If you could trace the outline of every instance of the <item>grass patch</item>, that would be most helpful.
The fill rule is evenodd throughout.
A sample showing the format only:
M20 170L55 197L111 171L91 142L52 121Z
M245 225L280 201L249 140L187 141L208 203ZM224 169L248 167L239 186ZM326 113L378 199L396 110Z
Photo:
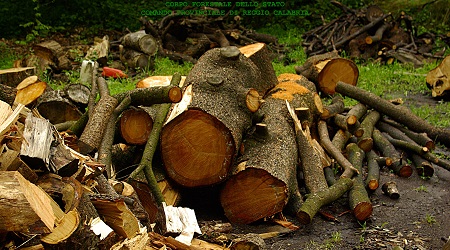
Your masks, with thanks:
M12 68L15 60L19 59L19 56L10 49L6 43L2 42L0 42L0 70L3 69L5 69Z

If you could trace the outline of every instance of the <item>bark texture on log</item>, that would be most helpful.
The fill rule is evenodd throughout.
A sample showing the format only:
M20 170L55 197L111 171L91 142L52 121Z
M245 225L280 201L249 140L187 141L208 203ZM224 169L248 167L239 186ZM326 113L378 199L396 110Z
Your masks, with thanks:
M161 138L162 156L168 175L178 183L185 186L200 186L209 185L223 181L229 174L232 162L241 143L243 132L251 127L251 113L246 104L248 94L252 87L259 89L255 84L260 84L261 74L259 70L252 61L240 53L236 47L227 47L219 49L213 49L204 54L190 72L186 79L185 84L191 87L193 96L185 111L167 123L163 128ZM261 93L267 92L259 86Z
M47 119L53 124L62 123L68 121L77 121L82 115L78 107L65 97L64 92L57 90L55 91L49 91L45 93L38 99L36 107L41 115Z
M65 53L61 45L57 42L53 40L49 40L38 44L33 46L34 53L39 57L40 57L51 63L52 66L59 71L64 70L69 70L73 67L72 66Z

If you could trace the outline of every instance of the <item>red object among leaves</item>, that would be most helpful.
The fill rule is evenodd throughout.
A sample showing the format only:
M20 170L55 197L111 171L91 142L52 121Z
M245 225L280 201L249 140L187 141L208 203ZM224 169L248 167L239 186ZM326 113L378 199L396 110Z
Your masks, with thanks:
M128 76L122 71L118 69L107 67L103 67L103 69L102 76L105 77L122 78L127 78Z

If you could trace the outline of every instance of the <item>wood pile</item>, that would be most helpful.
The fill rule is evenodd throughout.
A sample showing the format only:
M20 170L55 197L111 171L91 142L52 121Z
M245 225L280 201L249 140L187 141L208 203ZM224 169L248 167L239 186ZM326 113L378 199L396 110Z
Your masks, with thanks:
M74 90L59 93L45 88L36 100L23 100L20 92L36 84L33 91L43 86L37 77L27 77L11 90L12 97L0 101L0 187L0 246L48 248L151 249L231 249L264 248L264 240L299 228L282 216L282 212L295 216L300 224L309 224L323 206L339 199L348 199L348 208L359 222L370 218L373 208L368 194L380 187L392 199L400 198L395 183L379 183L381 168L387 168L401 177L409 177L413 171L426 178L433 176L436 164L450 171L450 163L432 153L437 142L450 147L450 130L433 126L403 106L395 104L357 87L358 69L351 60L341 58L334 52L311 57L300 68L304 75L290 74L275 75L267 45L262 42L240 47L230 46L208 50L198 61L186 77L180 75L148 77L138 82L136 89L113 95L109 93L107 81L92 71L92 88L74 96L86 96L84 104L69 95ZM193 209L181 207L182 201L199 198L201 188L218 190L215 199L230 222L247 224L263 220L270 220L283 226L285 230L263 234L252 234L229 237L233 224L212 222L198 223ZM42 117L40 105L48 94L56 100L74 103L80 113L78 118L56 120ZM345 108L342 95L360 101L357 105ZM320 94L332 95L331 104L324 105ZM5 101L13 99L12 105Z
M435 43L438 36L431 33L418 34L413 25L413 18L404 12L395 17L390 13L385 13L380 7L373 5L363 9L355 10L347 7L336 1L331 1L332 4L342 10L343 14L337 18L327 23L313 29L307 32L302 35L303 39L302 45L308 57L334 50L345 51L350 58L366 60L371 59L385 63L390 64L395 60L405 63L412 63L415 67L422 66L425 59L441 59L445 48L438 48Z

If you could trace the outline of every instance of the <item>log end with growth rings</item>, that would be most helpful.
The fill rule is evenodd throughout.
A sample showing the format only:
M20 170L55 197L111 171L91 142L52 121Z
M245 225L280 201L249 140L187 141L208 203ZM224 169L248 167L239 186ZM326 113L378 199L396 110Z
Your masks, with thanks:
M369 202L360 202L360 203L356 205L356 206L353 210L354 215L358 221L366 221L371 215L373 211L373 207L371 203Z
M173 119L167 124L162 132L161 141L162 156L166 170L169 176L180 185L188 187L206 186L218 183L224 180L228 175L231 163L235 150L235 143L229 129L221 122L216 118L201 110L193 109L189 109Z
M287 185L264 170L250 167L232 176L226 183L220 195L220 200L226 216L232 222L246 224L271 216L282 211L287 201L288 196Z
M328 62L325 66L320 72L318 76L318 80L319 86L321 91L328 94L334 94L337 82L341 81L351 85L356 86L359 74L359 70L354 62L350 60L342 58L335 58Z

